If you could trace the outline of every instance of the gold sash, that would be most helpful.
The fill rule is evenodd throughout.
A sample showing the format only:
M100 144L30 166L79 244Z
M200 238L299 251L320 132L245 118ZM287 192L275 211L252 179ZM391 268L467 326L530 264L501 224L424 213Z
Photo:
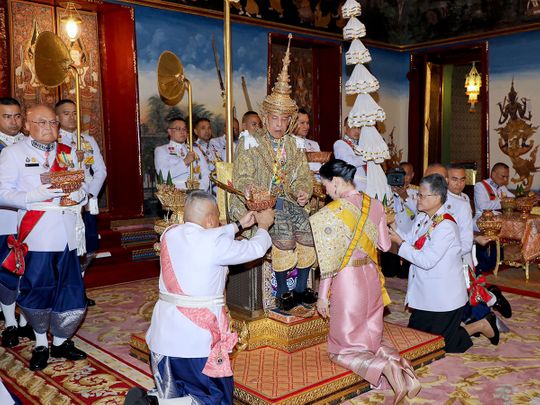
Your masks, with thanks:
M355 248L359 245L362 249L375 264L378 270L384 306L392 302L384 286L385 280L378 264L377 243L378 234L376 225L369 220L369 214L371 199L364 193L361 209L358 209L355 205L344 199L335 200L310 217L310 220L322 278L332 277L349 264L350 259Z

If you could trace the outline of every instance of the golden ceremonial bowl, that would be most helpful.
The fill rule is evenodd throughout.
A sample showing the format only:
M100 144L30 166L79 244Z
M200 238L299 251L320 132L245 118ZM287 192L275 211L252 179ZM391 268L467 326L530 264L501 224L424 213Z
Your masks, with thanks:
M512 213L516 208L516 199L512 197L503 197L505 198L501 198L501 207L504 213Z
M271 196L266 199L254 200L248 200L247 199L246 204L249 210L254 211L263 211L269 208L273 208L275 206L277 199L277 197Z
M156 196L162 205L164 209L178 210L184 207L186 195L186 191L177 189L174 185L158 184L156 188L157 188Z
M326 197L326 190L324 186L321 182L317 181L314 181L313 186L313 195L318 198L323 199L327 198Z
M250 211L263 211L269 208L272 208L276 205L277 197L273 195L268 192L257 187L251 186L245 195L246 199L246 205Z
M477 221L477 225L482 234L489 237L496 237L500 232L502 225L501 220L490 210L485 210Z
M178 189L173 185L159 184L156 186L157 190L155 194L165 210L169 210L173 213L166 219L169 224L183 224L183 214L186 196L186 191Z
M68 195L80 189L85 178L85 174L84 170L80 169L78 170L66 171L48 172L41 174L41 180L42 184L51 184L51 188L61 189L64 193L69 194L66 196L62 196L60 200L60 206L71 206L76 205L79 203L70 199Z
M313 163L319 163L323 164L329 161L332 155L332 152L321 151L319 152L306 152L306 155L308 162Z
M533 197L528 196L526 197L520 197L515 199L516 209L524 214L529 214L536 203L536 199Z

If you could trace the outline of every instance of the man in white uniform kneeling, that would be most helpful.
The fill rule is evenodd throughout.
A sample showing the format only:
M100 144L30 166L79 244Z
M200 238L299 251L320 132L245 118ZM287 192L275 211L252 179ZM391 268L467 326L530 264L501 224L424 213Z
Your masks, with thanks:
M233 380L229 356L237 340L236 334L231 333L225 307L224 293L229 265L235 265L261 258L271 246L271 239L267 231L274 221L273 209L258 213L249 212L240 220L225 226L219 226L219 209L213 196L203 191L194 191L185 199L184 224L169 227L161 237L161 272L159 282L159 299L155 306L150 326L146 338L151 354L151 363L159 398L175 398L189 395L204 404L232 404ZM235 234L255 224L259 224L256 235L251 240L235 240Z

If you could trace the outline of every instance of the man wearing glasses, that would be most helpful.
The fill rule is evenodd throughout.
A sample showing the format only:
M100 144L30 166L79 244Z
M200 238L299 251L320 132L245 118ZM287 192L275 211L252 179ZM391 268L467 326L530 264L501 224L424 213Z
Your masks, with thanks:
M21 315L18 324L15 315L15 299L16 301L19 278L12 273L0 267L0 306L5 319L5 329L2 334L2 345L5 347L13 347L19 344L19 337L27 337L33 339L33 331L22 314ZM0 151L6 147L14 144L24 139L24 135L20 132L23 122L20 105L18 101L12 98L0 98ZM9 249L7 242L9 235L17 235L17 210L0 206L0 264L5 259L8 253Z
M69 197L80 204L70 207L59 207L59 197L66 195L59 189L51 188L51 184L42 184L41 175L47 172L64 171L74 167L70 147L57 143L59 123L54 111L46 105L35 105L28 110L26 126L30 136L14 145L4 149L0 155L0 205L18 210L19 225L17 238L8 239L11 250L1 266L20 276L18 304L34 330L36 341L30 362L30 369L36 371L46 368L49 356L77 360L86 358L86 354L75 347L70 338L84 317L86 305L77 248L82 241L77 238L76 226L81 223L80 212L81 205L86 203L86 194L82 189L71 193ZM53 337L52 347L49 353L47 334L49 329Z
M168 125L167 132L170 140L168 144L157 147L154 152L154 161L156 173L161 174L164 181L170 176L174 185L179 189L184 190L187 188L186 182L189 178L190 172L190 164L193 163L193 175L194 179L200 182L200 189L207 190L209 185L209 177L202 177L202 173L207 171L207 169L202 170L201 167L206 165L205 161L201 156L196 148L190 152L189 146L186 142L188 137L188 130L186 122L182 117L174 117L168 120Z

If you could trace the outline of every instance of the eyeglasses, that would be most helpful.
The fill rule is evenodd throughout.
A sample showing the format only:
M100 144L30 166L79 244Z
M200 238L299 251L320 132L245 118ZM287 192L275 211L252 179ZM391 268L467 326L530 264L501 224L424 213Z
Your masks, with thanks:
M432 196L436 196L436 194L423 194L419 193L417 195L419 200L420 199L425 199L427 197Z
M183 132L187 132L187 129L186 128L178 127L172 127L167 129L169 130Z
M57 128L59 125L59 121L53 120L49 121L42 120L38 121L30 121L33 123L38 125L40 129L44 129L47 125L47 124L52 128Z

